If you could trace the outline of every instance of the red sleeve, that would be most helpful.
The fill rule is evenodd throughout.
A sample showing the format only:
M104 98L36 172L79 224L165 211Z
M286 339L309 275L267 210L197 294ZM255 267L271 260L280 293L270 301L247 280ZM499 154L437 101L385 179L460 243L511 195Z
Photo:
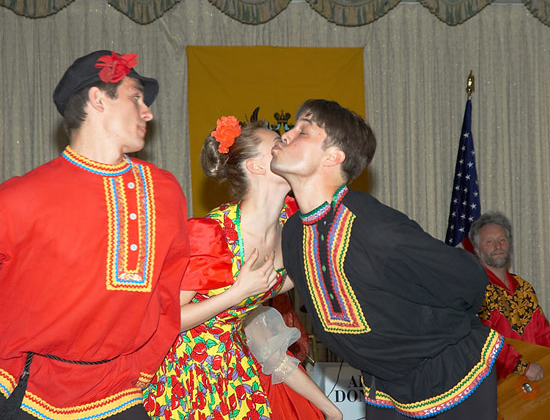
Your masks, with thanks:
M234 283L232 269L232 254L228 247L226 237L221 227L217 221L211 219L199 218L193 218L188 220L190 236L190 261L181 285L181 290L188 290L204 293L209 290L226 286Z
M9 258L6 254L2 253L0 253L0 271L2 268L3 263L9 259Z
M178 228L170 247L163 261L156 289L149 305L149 313L158 313L156 329L148 342L135 352L135 362L140 373L139 380L147 384L154 375L180 330L180 315L179 292L181 283L189 260L190 248L189 228L186 218L186 201L182 194L177 214L181 215L178 219ZM152 322L156 322L153 317Z
M534 313L522 337L522 341L528 341L543 346L550 347L550 325L543 312L540 306Z
M12 239L10 234L13 230L8 228L7 221L3 219L0 229L0 272L2 267L10 258L9 254L11 253L11 241ZM7 217L8 213L0 201L0 212L4 219Z
M294 197L289 196L288 194L285 198L284 203L288 210L287 211L289 217L291 216L298 211L298 206L296 201Z
M522 355L511 345L505 342L504 342L500 352L495 363L495 366L497 370L497 376L499 379L504 378L513 373L518 363L522 358ZM481 319L482 323L495 330L505 337L509 337L512 336L511 329L507 320L496 311L495 310L490 319Z
M496 360L497 378L505 378L509 375L514 372L515 369L522 356L513 346L505 342L504 342L501 350Z

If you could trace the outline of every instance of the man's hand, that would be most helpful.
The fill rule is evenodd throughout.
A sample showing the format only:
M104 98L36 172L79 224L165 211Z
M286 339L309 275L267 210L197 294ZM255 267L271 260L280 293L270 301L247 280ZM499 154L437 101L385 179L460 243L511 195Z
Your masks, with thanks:
M541 380L544 376L544 371L542 367L539 364L535 363L530 363L525 375L530 381L537 381Z

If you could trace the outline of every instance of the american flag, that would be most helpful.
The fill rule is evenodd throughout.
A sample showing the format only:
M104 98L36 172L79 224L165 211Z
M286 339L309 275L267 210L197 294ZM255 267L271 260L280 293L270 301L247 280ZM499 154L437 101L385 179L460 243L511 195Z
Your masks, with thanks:
M472 247L468 238L468 234L471 224L481 215L481 207L479 194L473 137L471 131L471 113L472 107L471 100L468 99L466 105L455 169L455 173L453 185L453 189L450 207L447 232L445 242L452 246L461 246L472 251Z

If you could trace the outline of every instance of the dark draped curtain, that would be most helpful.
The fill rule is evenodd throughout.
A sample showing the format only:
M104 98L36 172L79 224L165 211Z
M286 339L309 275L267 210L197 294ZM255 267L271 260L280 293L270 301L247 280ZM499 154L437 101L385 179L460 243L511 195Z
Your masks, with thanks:
M387 13L402 0L305 0L313 10L329 21L342 26L359 26L369 24ZM255 25L262 24L272 19L288 6L291 0L207 0L223 13L240 22ZM439 19L449 25L459 25L478 13L495 0L419 0L420 3ZM160 17L181 0L104 0L109 4L131 19L140 24L147 24ZM75 1L85 0L0 0L0 5L8 8L18 14L32 18L42 18L54 14ZM521 0L528 10L543 24L550 26L550 0Z

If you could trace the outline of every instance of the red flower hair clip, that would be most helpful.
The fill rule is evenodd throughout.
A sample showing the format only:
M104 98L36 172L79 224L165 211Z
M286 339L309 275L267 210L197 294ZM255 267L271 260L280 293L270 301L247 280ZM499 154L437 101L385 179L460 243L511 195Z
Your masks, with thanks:
M215 138L219 142L218 151L221 153L228 153L229 149L233 144L235 140L241 133L241 127L239 122L236 117L232 116L224 116L217 120L217 125L216 130L211 132L211 136Z
M113 50L112 55L105 55L100 57L95 65L96 68L101 68L98 74L102 81L108 83L117 83L130 73L130 69L134 67L138 64L138 54L134 53L120 55Z

